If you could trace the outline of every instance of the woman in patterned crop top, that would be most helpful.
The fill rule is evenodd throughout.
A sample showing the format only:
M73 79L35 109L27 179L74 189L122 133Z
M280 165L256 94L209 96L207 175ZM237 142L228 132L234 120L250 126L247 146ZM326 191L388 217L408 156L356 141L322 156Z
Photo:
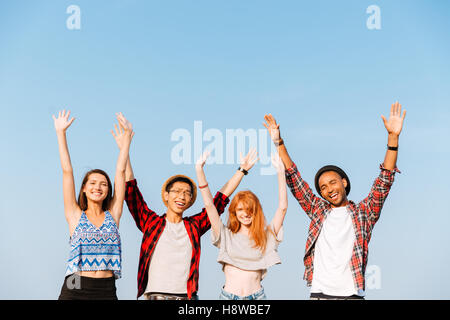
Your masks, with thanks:
M207 213L211 223L212 231L211 235L213 244L219 248L219 255L217 261L222 264L223 271L225 275L225 284L219 298L225 300L258 300L266 298L261 282L270 266L281 263L277 250L278 245L282 239L282 226L287 209L287 196L284 167L278 156L272 156L272 164L277 169L279 202L277 210L271 223L267 225L261 205L257 197L250 191L241 191L232 199L229 210L229 217L227 227L222 223L213 203L212 195L209 190L203 168L209 153L205 152L197 162L196 169L199 185ZM252 150L246 158L241 160L240 170L245 176L256 161L256 150Z
M121 260L121 249L118 228L122 212L125 193L125 170L131 141L134 134L132 128L121 113L116 114L119 126L115 125L115 130L111 132L120 150L117 162L114 186L114 195L112 185L108 176L104 171L97 169L89 171L84 177L77 201L75 194L74 176L66 139L66 131L75 119L69 119L70 111L59 111L58 117L53 116L55 128L58 140L60 159L63 173L63 192L65 216L69 226L71 250L64 283L59 298L63 300L70 299L117 299L115 283L115 278L120 278Z

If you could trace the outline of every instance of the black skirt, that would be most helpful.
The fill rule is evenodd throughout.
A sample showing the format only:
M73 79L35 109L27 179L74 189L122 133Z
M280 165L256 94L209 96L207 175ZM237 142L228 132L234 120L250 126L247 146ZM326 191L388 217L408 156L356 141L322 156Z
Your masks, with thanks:
M77 274L71 274L73 275L66 276L58 300L117 300L115 281L115 277L105 278L93 278L81 276Z

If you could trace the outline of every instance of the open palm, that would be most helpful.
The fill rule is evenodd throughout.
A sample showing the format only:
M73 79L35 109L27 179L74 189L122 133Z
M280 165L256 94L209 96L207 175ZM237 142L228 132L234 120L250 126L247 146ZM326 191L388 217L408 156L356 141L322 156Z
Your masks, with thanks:
M240 155L240 167L245 170L248 171L250 170L259 159L257 156L257 153L256 148L252 148L249 152L245 157L242 156L242 152Z
M70 111L63 110L58 112L58 117L56 117L53 115L52 115L54 122L55 130L65 132L70 125L71 125L75 118L73 117L69 121Z
M269 133L271 137L272 141L276 142L276 141L280 140L280 132L279 127L281 127L277 123L274 117L270 114L264 116L265 121L263 124L269 132Z
M118 113L120 114L116 114L117 120L118 118L119 125L118 127L115 123L114 126L114 132L112 129L111 132L112 134L120 150L130 144L134 134L131 123L121 114L123 113Z
M401 105L397 102L393 104L392 103L389 117L388 121L382 114L381 118L382 117L385 127L389 134L399 135L402 129L404 119L406 115L406 110L403 111L403 115L402 112Z

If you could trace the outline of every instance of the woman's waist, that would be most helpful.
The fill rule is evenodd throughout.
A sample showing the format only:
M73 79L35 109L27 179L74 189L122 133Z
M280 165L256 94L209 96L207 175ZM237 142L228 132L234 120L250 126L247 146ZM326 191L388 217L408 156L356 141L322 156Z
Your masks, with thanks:
M114 278L114 271L110 270L97 270L93 271L80 271L76 272L76 274L82 277L98 279L105 279Z
M224 290L233 294L241 296L246 296L254 293L261 289L261 283L263 270L245 270L229 264L225 264L223 269L225 276L225 283Z

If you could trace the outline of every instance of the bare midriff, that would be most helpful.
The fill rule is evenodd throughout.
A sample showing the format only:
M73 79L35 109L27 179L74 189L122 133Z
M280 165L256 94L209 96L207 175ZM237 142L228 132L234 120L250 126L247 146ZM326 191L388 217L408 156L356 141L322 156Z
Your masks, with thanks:
M80 271L76 273L80 275L80 276L92 278L99 278L97 279L104 278L109 278L114 276L114 275L113 271L106 270L102 270L100 271Z
M225 264L223 269L225 276L225 283L224 290L230 293L240 296L247 296L255 293L261 289L261 285L262 271L260 270L254 271L244 270L228 264Z

